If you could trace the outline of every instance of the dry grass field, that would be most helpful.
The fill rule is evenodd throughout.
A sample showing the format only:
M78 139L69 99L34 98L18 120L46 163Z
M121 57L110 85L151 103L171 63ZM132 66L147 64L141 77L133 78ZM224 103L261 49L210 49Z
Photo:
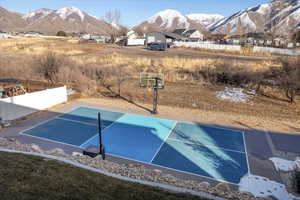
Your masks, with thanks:
M208 82L210 71L218 72L218 66L226 64L230 66L227 71L237 71L238 79L241 81L251 73L253 79L261 73L266 73L271 69L281 68L281 63L269 56L257 59L250 56L246 57L233 55L219 55L212 52L205 52L189 49L171 49L166 52L152 52L139 47L121 47L113 45L91 44L80 44L78 39L13 38L15 39L0 39L0 77L7 78L35 79L40 80L45 78L36 72L37 60L50 52L54 53L60 61L61 66L56 74L57 80L79 91L87 98L96 97L100 103L114 102L117 106L122 107L128 104L125 100L136 103L150 107L152 93L146 89L138 88L138 78L140 72L163 72L166 80L166 88L160 92L159 104L163 106L162 112L174 116L177 112L181 116L185 115L185 109L189 109L189 113L203 121L207 121L229 125L240 126L251 128L262 128L276 131L289 132L300 132L300 99L296 96L296 104L290 104L286 99L283 92L278 88L262 87L259 94L255 96L247 103L235 103L219 100L216 96L216 91L224 90L225 84L215 84ZM121 81L121 95L124 99L117 99L118 81Z

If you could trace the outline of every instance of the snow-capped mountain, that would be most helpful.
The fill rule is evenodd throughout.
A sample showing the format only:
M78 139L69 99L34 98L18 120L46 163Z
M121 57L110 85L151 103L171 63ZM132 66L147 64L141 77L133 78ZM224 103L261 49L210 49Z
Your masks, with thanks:
M193 20L198 23L204 25L205 27L209 27L207 26L211 25L224 18L225 17L219 14L205 14L201 13L199 14L190 14L186 15L189 19Z
M111 31L114 27L104 21L97 18L83 11L78 8L70 6L54 11L56 10L43 9L33 12L23 16L23 17L28 23L26 30L35 30L40 32L49 33L55 33L59 31L72 32L77 32L100 33L107 33Z
M198 24L194 21L190 19L189 18L178 11L169 9L159 12L151 17L147 20L142 23L138 26L133 29L137 29L145 31L145 32L150 31L172 31L177 28L187 28L187 29L191 28L202 29L206 29L200 24Z
M24 15L23 16L22 18L28 22L28 23L32 23L43 18L52 13L56 11L49 9L43 8L38 10L37 10Z
M274 0L269 3L263 4L245 9L219 21L209 27L210 31L218 33L235 34L241 34L249 32L271 32L275 34L290 34L295 28L299 27L300 23L300 0Z
M84 20L86 16L87 15L91 16L91 15L82 11L78 8L71 6L69 7L65 7L55 12L58 16L59 16L64 20L68 20L76 18L80 17L78 18L82 21L84 21Z

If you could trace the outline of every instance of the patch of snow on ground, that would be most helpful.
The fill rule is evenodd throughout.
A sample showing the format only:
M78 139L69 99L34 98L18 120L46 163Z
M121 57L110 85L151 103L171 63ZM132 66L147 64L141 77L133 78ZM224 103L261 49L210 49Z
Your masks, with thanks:
M251 96L250 96L244 92L244 89L240 88L230 88L226 87L225 90L216 92L217 98L219 98L221 100L227 100L235 102L242 102L244 103L250 100ZM249 93L254 94L255 94L255 91L252 91Z
M264 177L253 175L247 175L242 178L240 183L239 184L239 191L242 192L248 192L252 193L255 197L269 197L273 196L279 200L299 200L300 198L294 196L288 193L286 189L285 185L276 182Z
M292 171L294 170L297 164L297 162L300 162L300 160L292 161L287 160L279 158L273 157L272 158L268 159L272 161L277 171L283 171L287 172Z

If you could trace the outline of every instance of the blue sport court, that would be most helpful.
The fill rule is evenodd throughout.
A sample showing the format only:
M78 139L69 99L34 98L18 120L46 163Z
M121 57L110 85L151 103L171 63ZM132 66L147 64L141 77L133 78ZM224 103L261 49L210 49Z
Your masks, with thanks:
M201 125L177 122L176 121L131 114L120 113L86 107L80 107L22 132L21 134L46 140L73 146L78 147L83 149L91 145L99 145L97 113L101 112L103 141L107 154L118 157L158 166L198 176L201 176L221 181L238 184L241 178L248 173L248 163L243 132L233 130Z

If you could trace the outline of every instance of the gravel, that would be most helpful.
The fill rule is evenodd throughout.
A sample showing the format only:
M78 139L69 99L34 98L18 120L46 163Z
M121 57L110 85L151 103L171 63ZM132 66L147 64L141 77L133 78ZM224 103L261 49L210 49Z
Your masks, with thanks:
M232 191L226 183L221 183L213 187L207 182L202 182L190 180L185 180L179 179L169 174L161 173L163 172L155 168L154 170L146 169L143 165L133 164L120 164L105 160L104 162L101 157L92 158L85 156L78 152L75 152L71 155L66 154L62 149L55 149L48 151L43 151L38 145L34 144L22 144L15 139L1 138L0 136L0 147L8 149L28 152L32 152L44 154L51 155L64 158L98 169L105 170L112 173L132 178L137 179L154 182L176 186L197 191L207 192L211 194L229 199L241 199L246 200L267 199L265 198L257 198L253 197L250 193L244 193Z

